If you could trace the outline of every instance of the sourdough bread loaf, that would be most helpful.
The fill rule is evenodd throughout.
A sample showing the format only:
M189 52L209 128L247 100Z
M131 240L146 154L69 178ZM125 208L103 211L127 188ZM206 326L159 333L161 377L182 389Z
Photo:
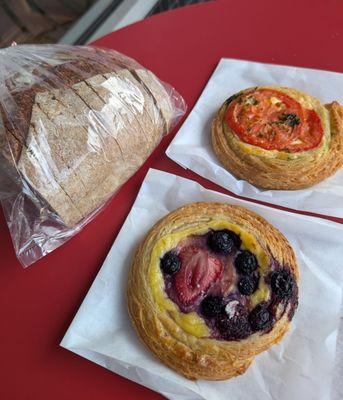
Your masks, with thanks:
M0 135L0 150L3 158L16 169L33 194L50 207L67 227L73 226L93 213L143 164L169 128L173 117L173 107L172 100L166 90L153 73L138 66L124 65L120 60L107 63L82 58L55 65L46 65L35 70L32 75L38 78L28 87L18 89L11 79L6 82L8 96L5 107L0 106L4 135ZM41 72L44 66L43 77Z

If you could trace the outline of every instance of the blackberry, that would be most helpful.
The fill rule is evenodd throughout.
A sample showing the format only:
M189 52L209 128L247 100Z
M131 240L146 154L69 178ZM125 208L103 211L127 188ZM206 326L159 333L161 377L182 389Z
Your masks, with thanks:
M233 232L225 229L225 230L212 231L208 238L208 245L213 252L227 254L231 252L235 247L239 248L241 244L241 240L239 236Z
M280 299L287 299L292 296L295 284L294 278L290 272L285 269L273 272L271 278L271 287L274 294Z
M271 325L272 319L272 315L264 304L260 303L251 311L248 318L249 320L250 326L253 331L257 331L262 330L266 328Z
M210 317L208 318L214 317L218 315L222 312L223 308L223 303L221 298L220 297L212 296L207 296L202 302L200 307L201 311L201 313L206 317Z
M167 275L171 275L175 273L180 269L181 265L181 263L179 257L174 252L170 251L164 255L160 261L160 266L163 272L167 274Z
M246 315L242 315L238 316L235 316L229 319L226 315L219 318L216 325L220 333L225 340L237 340L247 338L251 333L251 329Z
M258 286L259 278L260 277L256 274L251 274L253 275L244 276L239 280L238 285L238 289L240 293L244 295L249 296L255 292Z
M247 250L243 250L242 252L238 254L235 260L235 266L238 272L243 275L248 275L255 271L258 266L257 260L254 254Z

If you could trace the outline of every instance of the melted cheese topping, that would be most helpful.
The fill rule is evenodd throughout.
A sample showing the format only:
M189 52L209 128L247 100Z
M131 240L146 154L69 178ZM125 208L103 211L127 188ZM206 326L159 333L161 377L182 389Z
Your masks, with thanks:
M202 235L207 233L210 229L217 230L228 229L239 235L242 241L242 248L250 251L255 254L258 261L260 273L262 277L266 271L270 261L269 257L253 235L239 226L235 224L222 220L217 220L209 223L200 225L194 229L194 227L171 233L160 238L156 243L152 251L148 271L148 278L153 297L161 312L167 313L182 330L196 337L206 337L210 336L210 331L204 320L195 312L185 313L180 312L178 307L167 295L164 289L164 281L162 273L160 269L160 258L167 252L176 247L181 240L191 235ZM252 306L269 298L270 293L267 285L260 279L259 287L251 297Z

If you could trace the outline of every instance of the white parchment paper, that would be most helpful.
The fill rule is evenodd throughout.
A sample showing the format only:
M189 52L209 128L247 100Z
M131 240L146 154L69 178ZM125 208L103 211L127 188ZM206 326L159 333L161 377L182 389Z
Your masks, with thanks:
M212 400L317 400L333 399L330 393L334 368L337 335L342 297L343 269L343 227L336 223L280 211L207 190L195 182L157 170L150 170L144 181L137 198L100 271L60 345L115 372L161 393L170 399L177 400L207 399ZM279 229L288 238L296 253L301 272L300 295L299 307L293 320L291 331L287 333L282 342L256 357L254 363L243 376L221 382L189 381L175 373L155 359L138 340L129 320L126 309L125 294L128 271L136 246L156 221L177 207L193 201L220 201L244 206L260 214ZM337 399L341 398L336 387L335 394Z
M211 122L215 114L226 98L240 90L250 87L262 85L276 85L293 87L306 92L318 98L325 104L336 100L343 104L343 74L325 71L285 66L274 65L230 59L222 59L211 77L198 101L167 150L167 155L181 166L185 167L239 195L299 210L303 210L321 214L343 218L343 169L339 171L333 176L313 187L304 190L290 191L262 190L257 188L245 181L237 179L224 168L214 154L210 140Z

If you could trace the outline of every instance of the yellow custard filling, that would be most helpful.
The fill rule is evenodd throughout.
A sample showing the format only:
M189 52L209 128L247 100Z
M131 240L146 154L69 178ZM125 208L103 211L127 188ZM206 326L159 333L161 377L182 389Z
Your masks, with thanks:
M253 235L235 224L222 220L216 220L209 223L199 225L196 229L193 227L165 235L159 239L152 250L148 272L148 277L153 297L161 311L169 314L169 315L182 330L196 337L205 337L210 336L210 331L203 319L195 312L185 313L180 312L179 307L171 300L167 296L164 289L164 281L162 273L160 269L160 258L167 252L176 247L181 240L186 238L191 235L202 235L207 233L210 229L217 230L227 229L232 231L239 235L242 241L242 248L251 251L256 257L258 261L260 274L263 276L270 262L269 257ZM269 290L261 278L260 280L259 287L251 297L251 301L253 306L260 302L269 299Z
M322 143L317 148L303 152L290 152L275 150L266 150L262 148L240 141L235 135L231 135L227 133L230 143L239 148L241 152L245 154L250 155L272 159L289 160L294 160L298 159L302 157L306 154L307 157L316 156L321 152L325 152L328 148L328 143L330 139L330 135L328 129L326 129L322 139ZM325 127L328 126L327 120L325 120ZM227 131L227 127L225 127L226 133Z

